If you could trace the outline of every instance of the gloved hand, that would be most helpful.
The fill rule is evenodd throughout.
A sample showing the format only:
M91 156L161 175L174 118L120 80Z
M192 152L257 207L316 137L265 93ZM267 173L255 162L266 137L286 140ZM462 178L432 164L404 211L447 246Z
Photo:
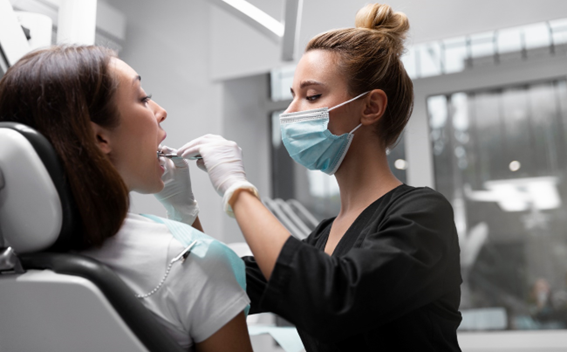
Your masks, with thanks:
M257 188L250 183L246 178L242 160L242 151L235 142L227 140L220 136L208 134L193 140L177 150L177 155L181 156L185 159L194 159L200 156L202 158L197 161L197 165L202 169L208 172L211 181L215 189L219 195L223 196L223 207L229 216L234 216L231 208L229 202L234 192L239 189L249 189L254 195L258 197L258 193Z
M197 217L199 212L198 206L192 191L188 162L180 158L170 158L161 157L160 161L165 168L165 172L162 176L165 185L164 189L154 196L164 205L167 212L167 218L192 225ZM175 154L176 150L170 148L163 145L159 150L167 154Z

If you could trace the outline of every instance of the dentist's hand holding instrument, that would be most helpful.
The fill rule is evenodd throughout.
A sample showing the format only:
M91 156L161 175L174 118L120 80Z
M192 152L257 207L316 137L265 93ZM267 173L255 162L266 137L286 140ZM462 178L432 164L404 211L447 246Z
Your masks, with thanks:
M258 192L256 187L247 181L242 160L242 152L239 146L235 142L227 140L220 136L208 134L191 141L177 150L177 155L185 159L193 159L201 157L197 162L198 167L208 172L211 181L217 193L223 197L223 208L229 215L234 217L229 202L236 190L246 189L258 197Z
M177 151L171 148L162 145L158 151L158 156L165 169L162 179L165 185L164 189L154 196L163 204L167 212L167 218L185 223L200 228L200 224L194 224L199 212L199 208L192 191L188 161L176 156Z

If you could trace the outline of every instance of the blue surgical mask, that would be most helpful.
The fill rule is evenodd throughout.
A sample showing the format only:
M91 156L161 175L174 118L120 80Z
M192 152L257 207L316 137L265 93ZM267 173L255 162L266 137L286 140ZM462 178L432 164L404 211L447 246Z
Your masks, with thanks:
M291 113L285 113L280 115L280 126L283 143L291 157L298 163L311 170L320 170L332 176L337 171L344 158L353 139L353 133L362 125L360 124L349 133L346 133L339 136L332 134L328 129L329 115L329 111L349 103L369 93L365 92L345 102L330 108L327 107Z

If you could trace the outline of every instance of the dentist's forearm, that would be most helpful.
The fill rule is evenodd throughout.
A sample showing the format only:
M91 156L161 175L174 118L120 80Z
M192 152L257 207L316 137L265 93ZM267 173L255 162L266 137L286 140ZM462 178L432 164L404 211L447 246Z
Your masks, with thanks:
M281 250L290 235L288 231L266 207L261 202L258 198L251 193L245 190L237 190L231 199L231 204L235 217L244 236L266 280L270 278Z

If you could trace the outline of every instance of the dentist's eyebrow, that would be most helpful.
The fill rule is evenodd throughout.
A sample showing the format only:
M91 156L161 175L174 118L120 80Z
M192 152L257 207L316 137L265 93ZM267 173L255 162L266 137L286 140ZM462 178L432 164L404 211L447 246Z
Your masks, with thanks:
M136 75L132 81L132 84L135 84L137 82L141 82L141 77L142 76L138 75L137 76Z
M323 83L318 81L312 80L305 80L300 83L300 89L302 89L309 86L315 85L325 87L327 86ZM290 91L292 95L292 97L295 93L293 89L293 88L290 87Z
M324 83L318 81L312 80L305 80L307 81L302 81L300 85L300 88L305 88L305 87L313 85L326 86Z

